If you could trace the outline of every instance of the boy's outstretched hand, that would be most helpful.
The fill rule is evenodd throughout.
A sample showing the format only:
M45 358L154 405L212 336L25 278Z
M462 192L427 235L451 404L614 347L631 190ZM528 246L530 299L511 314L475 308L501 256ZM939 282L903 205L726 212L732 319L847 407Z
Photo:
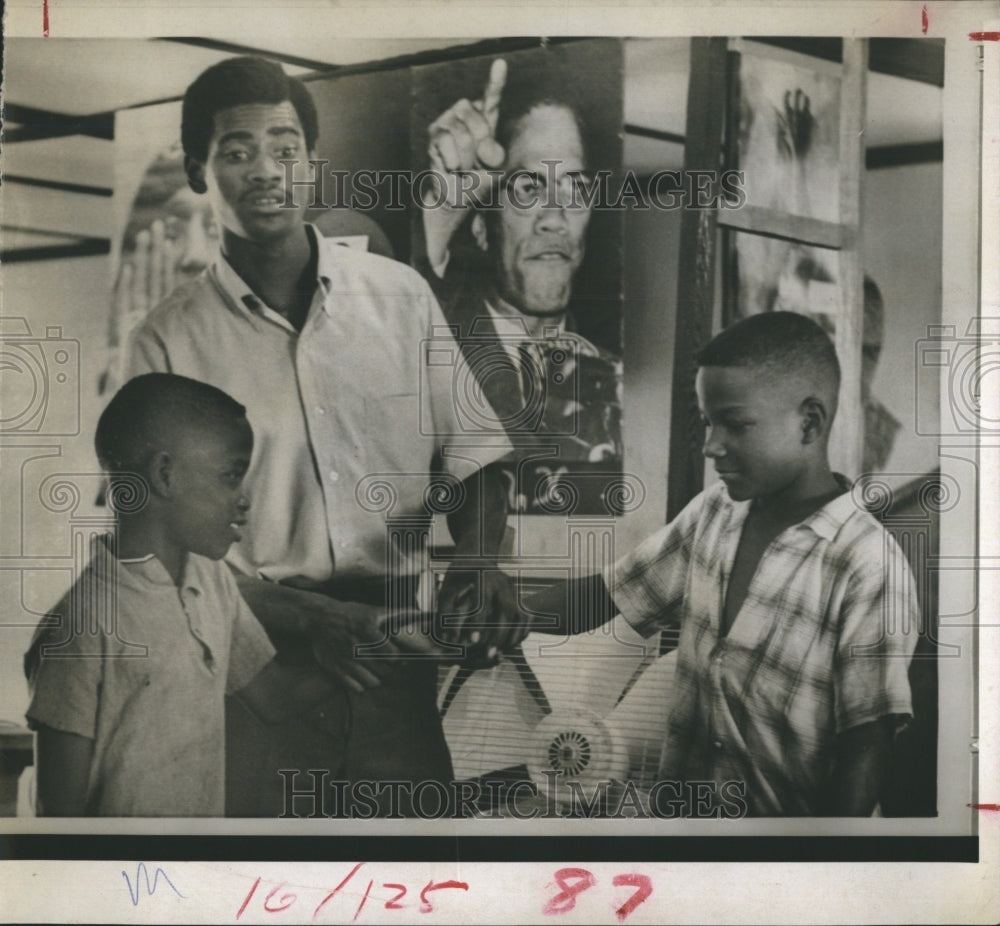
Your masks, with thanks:
M462 648L464 654L463 665L472 668L482 668L497 664L501 653L510 650L522 641L530 630L530 619L517 605L516 590L510 577L495 567L465 568L453 566L447 574L439 596L438 614L441 627L441 636Z

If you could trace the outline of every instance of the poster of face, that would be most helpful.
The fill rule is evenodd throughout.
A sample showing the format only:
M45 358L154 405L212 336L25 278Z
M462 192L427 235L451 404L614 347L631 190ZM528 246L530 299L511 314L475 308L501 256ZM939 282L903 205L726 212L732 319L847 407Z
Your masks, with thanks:
M181 106L175 103L120 113L117 118L118 142L115 146L116 187L114 195L115 233L112 239L113 281L110 294L107 333L108 360L97 384L100 395L111 396L123 384L129 334L174 287L194 278L214 260L220 237L208 198L196 194L188 185L181 146L177 140Z
M423 210L413 221L414 261L425 266L450 326L454 326L471 375L453 386L456 403L474 427L486 405L495 410L517 452L506 472L511 510L532 514L617 514L614 489L623 466L622 264L621 215L592 207L600 175L611 176L621 169L622 95L622 47L608 40L547 47L505 55L501 62L486 56L413 69L410 157L415 171L431 170L466 180L464 189L440 190L422 185ZM463 219L455 225L456 197L466 199Z

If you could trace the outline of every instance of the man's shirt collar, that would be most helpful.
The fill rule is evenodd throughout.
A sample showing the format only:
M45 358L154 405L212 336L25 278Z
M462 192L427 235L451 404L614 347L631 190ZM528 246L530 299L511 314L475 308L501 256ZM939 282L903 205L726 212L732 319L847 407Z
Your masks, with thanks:
M234 268L223 251L220 242L213 268L217 282L225 293L235 305L240 306L255 314L291 327L285 318L266 304L250 287ZM323 238L312 223L304 223L311 245L315 248L317 255L317 285L323 292L323 307L328 310L326 297L330 292L332 280L336 270L333 248L323 247Z

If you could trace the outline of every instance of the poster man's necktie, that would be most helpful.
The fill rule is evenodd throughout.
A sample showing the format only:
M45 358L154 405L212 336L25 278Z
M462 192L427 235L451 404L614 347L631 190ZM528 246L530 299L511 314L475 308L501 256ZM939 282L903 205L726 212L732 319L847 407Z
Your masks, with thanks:
M537 340L527 340L519 343L518 347L519 361L519 371L522 397L525 410L538 410L545 400L546 375L544 350Z

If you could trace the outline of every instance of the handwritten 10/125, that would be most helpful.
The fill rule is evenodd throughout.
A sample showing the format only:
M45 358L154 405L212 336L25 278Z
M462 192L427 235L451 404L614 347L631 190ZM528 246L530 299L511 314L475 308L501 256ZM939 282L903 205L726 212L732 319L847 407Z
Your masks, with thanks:
M554 872L552 888L558 888L544 903L540 912L547 916L557 916L573 909L580 894L596 886L597 880L588 869L567 866ZM236 920L240 919L256 898L265 912L275 914L289 910L298 903L299 897L283 883L262 887L262 878L257 877L236 912ZM616 919L621 923L652 894L652 883L648 875L633 873L615 875L611 884L616 888L627 887L633 890L630 895L614 908ZM468 882L453 880L435 881L431 879L419 892L418 908L421 915L434 912L432 893L444 891L470 891ZM411 890L406 884L383 881L380 888L392 892L392 896L382 902L386 910L414 909L415 903L405 901ZM365 863L357 863L338 884L326 893L312 911L311 920L317 921L331 902L355 877ZM375 881L369 878L361 899L353 913L352 922L357 921L366 905L375 899L371 897Z

